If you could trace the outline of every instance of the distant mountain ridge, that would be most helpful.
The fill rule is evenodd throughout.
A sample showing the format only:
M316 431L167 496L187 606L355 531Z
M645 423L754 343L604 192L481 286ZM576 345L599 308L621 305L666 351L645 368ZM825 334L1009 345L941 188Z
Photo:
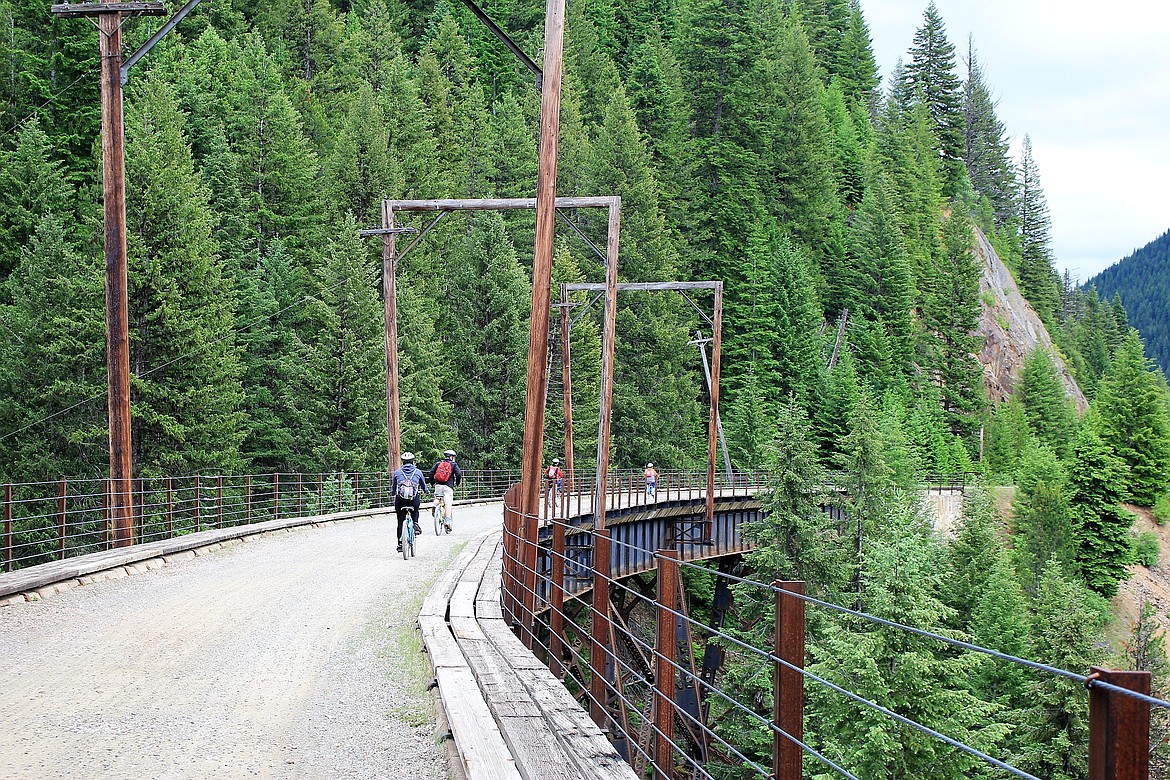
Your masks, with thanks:
M1101 299L1107 301L1119 293L1131 325L1138 330L1146 344L1146 352L1166 374L1170 376L1170 229L1156 239L1091 279L1085 284L1095 286Z

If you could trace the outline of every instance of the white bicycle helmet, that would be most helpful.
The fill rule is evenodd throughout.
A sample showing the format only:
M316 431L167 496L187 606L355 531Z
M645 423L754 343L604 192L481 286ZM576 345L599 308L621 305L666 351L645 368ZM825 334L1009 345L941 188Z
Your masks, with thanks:
M402 463L412 463L415 459L415 455L410 451L402 453L401 458Z

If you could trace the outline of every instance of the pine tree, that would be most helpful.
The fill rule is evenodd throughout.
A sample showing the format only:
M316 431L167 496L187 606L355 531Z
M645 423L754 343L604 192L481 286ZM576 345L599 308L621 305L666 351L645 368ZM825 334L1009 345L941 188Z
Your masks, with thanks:
M103 272L97 253L82 253L70 244L61 216L46 213L24 248L16 270L4 285L4 297L12 303L0 305L0 326L8 336L0 341L0 429L5 432L0 449L0 478L7 482L50 480L63 476L98 476L108 470Z
M1020 385L1017 395L1021 402L1032 433L1038 440L1060 454L1067 451L1076 423L1074 413L1067 399L1050 354L1041 348L1035 348L1026 357Z
M1059 287L1058 278L1054 269L1050 246L1050 219L1029 137L1025 136L1022 147L1020 164L1018 171L1019 236L1021 253L1017 274L1021 291L1032 305L1045 323L1053 322L1059 299Z
M981 64L977 60L973 42L969 39L966 60L967 71L963 89L963 98L965 166L973 188L990 203L993 217L993 225L984 225L985 229L992 228L1003 229L1016 213L1016 186L1013 166L1010 157L1010 148L1005 127L996 115L996 104L985 81Z
M1119 507L1123 494L1125 466L1108 449L1089 427L1085 426L1077 436L1068 467L1068 497L1077 545L1075 560L1080 575L1092 590L1111 598L1116 592L1118 582L1125 578L1127 565L1132 561L1130 531L1134 517Z
M1076 552L1072 520L1064 488L1065 477L1054 453L1041 447L1031 446L1022 454L1017 480L1017 492L1014 504L1013 547L1017 569L1024 587L1031 593L1037 592L1046 566L1051 564L1072 567Z
M150 81L130 95L126 120L127 242L134 454L137 471L146 476L182 474L205 469L234 469L245 433L244 414L241 410L240 359L234 335L236 301L231 291L232 281L219 259L212 236L213 217L208 193L196 171L183 131L184 122L171 86L162 81Z
M1165 493L1170 474L1170 424L1164 392L1159 385L1156 370L1144 355L1143 345L1136 331L1131 331L1123 344L1114 354L1112 364L1102 379L1094 402L1098 431L1101 438L1129 468L1125 488L1129 499L1143 506L1151 506L1158 496Z
M52 214L59 218L56 224L58 228L64 228L76 219L70 191L61 164L52 159L50 139L34 118L21 127L16 148L10 156L0 151L0 280L8 278L19 262L22 248L28 244L46 214Z
M959 78L955 71L954 46L947 40L945 25L933 1L925 9L923 25L915 32L913 44L909 50L910 60L904 71L909 89L926 107L931 120L931 128L936 137L941 158L944 162L943 171L947 194L954 195L958 190L964 156L962 98Z
M845 96L850 102L863 104L867 109L873 101L880 81L869 29L862 12L860 0L848 0L848 25L844 34L842 57L842 69L838 75Z
M1022 404L1017 398L996 405L987 419L984 428L984 459L989 477L1010 483L1014 480L1017 464L1030 435L1027 417Z

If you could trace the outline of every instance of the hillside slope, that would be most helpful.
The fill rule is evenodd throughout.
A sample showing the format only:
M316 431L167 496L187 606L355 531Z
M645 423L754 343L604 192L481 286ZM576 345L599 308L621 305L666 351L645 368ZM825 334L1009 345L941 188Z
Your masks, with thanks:
M984 369L984 380L990 401L998 403L1009 399L1019 383L1027 354L1039 344L1052 354L1067 396L1082 414L1088 407L1087 400L1054 347L1049 333L1038 315L1020 292L1011 272L1000 259L983 232L976 229L976 256L982 267L980 320L977 331L983 345L979 357Z
M1095 286L1101 299L1109 302L1116 294L1120 295L1131 325L1138 330L1146 344L1147 353L1161 368L1164 373L1170 374L1170 307L1166 306L1170 298L1170 230L1153 241L1099 274L1085 284Z

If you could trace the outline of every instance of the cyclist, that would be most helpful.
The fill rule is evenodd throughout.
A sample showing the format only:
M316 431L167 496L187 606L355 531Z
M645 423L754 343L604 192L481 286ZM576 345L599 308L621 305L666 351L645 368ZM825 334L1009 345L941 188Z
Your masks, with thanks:
M555 491L555 495L559 495L563 488L563 481L564 473L560 465L561 462L559 458L553 458L551 465L545 470L545 476L549 494Z
M463 476L460 467L455 463L456 455L454 450L448 449L443 454L443 458L436 463L429 473L434 490L435 500L443 504L444 518L444 526L447 533L452 531L454 488L460 484Z
M401 454L402 466L394 472L391 485L397 518L397 528L398 552L402 551L401 544L403 525L409 509L414 509L411 514L416 533L422 533L417 521L422 494L428 492L427 484L423 472L415 467L415 455L409 451Z

